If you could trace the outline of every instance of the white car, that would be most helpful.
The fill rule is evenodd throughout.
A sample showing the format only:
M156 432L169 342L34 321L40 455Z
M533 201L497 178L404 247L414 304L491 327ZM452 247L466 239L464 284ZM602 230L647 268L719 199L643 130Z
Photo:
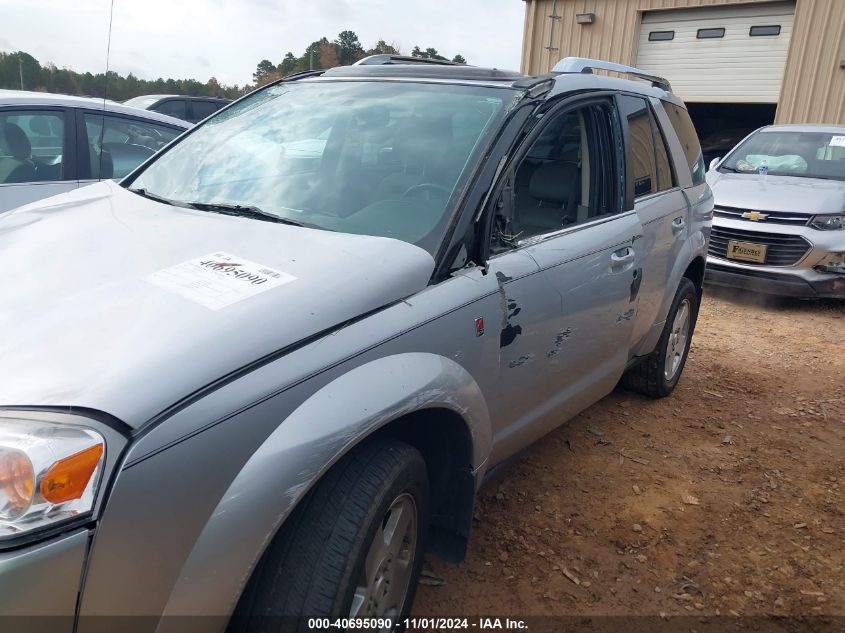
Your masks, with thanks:
M190 127L190 123L171 117L99 99L7 90L0 90L0 213L47 197L66 192L99 180L120 179Z
M714 159L707 177L715 197L715 209L707 267L708 282L759 292L801 298L845 298L845 126L815 125L779 125L762 128L746 138L723 159Z

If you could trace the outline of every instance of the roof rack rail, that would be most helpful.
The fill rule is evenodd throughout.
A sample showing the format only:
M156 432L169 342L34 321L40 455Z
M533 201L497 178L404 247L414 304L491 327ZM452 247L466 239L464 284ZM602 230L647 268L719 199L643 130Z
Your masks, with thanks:
M296 81L302 79L318 76L324 73L325 71L321 69L317 70L308 70L295 73L283 77L276 81L283 82Z
M653 86L671 93L671 86L668 80L662 77L648 73L638 68L601 60L576 57L567 57L560 60L551 71L558 74L575 73L584 73L589 74L596 70L605 70L634 76L651 82Z
M443 65L466 65L451 61L391 54L377 54L363 58L352 65L380 65L403 64L420 64Z

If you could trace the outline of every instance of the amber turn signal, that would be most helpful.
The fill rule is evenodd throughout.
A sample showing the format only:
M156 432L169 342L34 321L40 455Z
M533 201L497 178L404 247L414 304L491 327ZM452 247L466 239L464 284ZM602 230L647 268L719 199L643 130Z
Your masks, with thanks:
M97 444L54 463L41 480L40 488L42 497L50 503L57 504L80 498L84 492L101 459L103 452L103 444Z
M31 501L34 484L34 474L31 462L22 452L11 450L0 450L0 511L2 515L13 516L18 516L28 508Z

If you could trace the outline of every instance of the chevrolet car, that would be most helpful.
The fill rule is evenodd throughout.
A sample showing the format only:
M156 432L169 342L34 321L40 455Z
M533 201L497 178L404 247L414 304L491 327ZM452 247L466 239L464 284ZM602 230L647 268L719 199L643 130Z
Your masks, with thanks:
M707 177L715 198L715 214L709 249L707 279L711 283L764 293L801 298L845 298L845 126L799 125L778 125L762 128L746 138L723 159L714 159Z

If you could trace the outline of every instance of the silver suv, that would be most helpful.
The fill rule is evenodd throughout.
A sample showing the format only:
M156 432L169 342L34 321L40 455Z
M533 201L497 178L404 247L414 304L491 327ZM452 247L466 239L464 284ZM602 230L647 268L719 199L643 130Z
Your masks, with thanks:
M550 75L532 77L496 70L379 56L348 67L303 74L255 91L192 130L120 183L105 182L0 216L0 612L67 616L53 630L123 629L126 624L92 616L141 616L132 631L313 630L315 623L299 616L382 618L374 628L390 629L410 612L424 551L457 562L465 554L477 489L496 466L610 392L618 382L654 398L671 394L682 373L698 311L712 211L699 144L686 110L664 80L627 67L584 59L564 59ZM646 82L592 75L596 67L643 77Z
M716 207L707 268L707 281L767 293L804 298L845 298L845 126L797 125L781 125L762 128L746 138L722 160L714 159L707 177L714 192Z

